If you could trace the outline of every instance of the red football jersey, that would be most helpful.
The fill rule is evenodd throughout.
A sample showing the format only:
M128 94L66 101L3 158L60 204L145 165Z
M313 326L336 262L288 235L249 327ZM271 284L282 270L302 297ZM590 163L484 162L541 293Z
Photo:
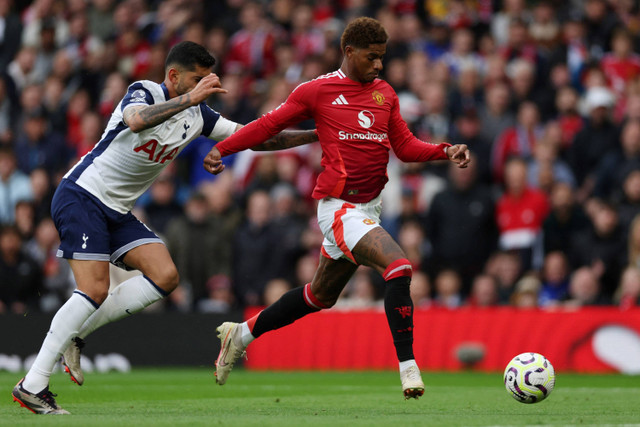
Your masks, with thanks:
M339 70L299 85L279 107L246 126L216 146L223 156L257 145L284 129L300 121L311 118L315 121L323 153L321 164L323 168L313 192L313 197L319 199L329 196L340 198L355 203L369 202L379 194L388 180L386 173L390 147L402 161L422 161L448 158L445 151L449 144L431 144L418 140L409 130L399 111L398 96L387 82L377 79L370 83L359 83L348 78Z

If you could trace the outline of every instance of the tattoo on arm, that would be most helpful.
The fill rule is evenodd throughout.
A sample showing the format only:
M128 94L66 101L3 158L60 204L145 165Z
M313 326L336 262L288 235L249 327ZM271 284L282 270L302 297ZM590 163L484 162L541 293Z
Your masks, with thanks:
M283 131L263 143L252 148L253 151L273 151L287 149L307 144L318 141L318 137L314 129L309 131Z
M165 102L157 104L132 108L125 111L125 121L130 127L134 123L136 124L135 129L139 131L150 128L159 124L181 111L185 110L191 106L191 95L187 93Z

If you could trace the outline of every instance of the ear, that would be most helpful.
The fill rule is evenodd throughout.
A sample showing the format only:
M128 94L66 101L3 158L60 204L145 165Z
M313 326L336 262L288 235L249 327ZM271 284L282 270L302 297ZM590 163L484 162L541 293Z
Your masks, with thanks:
M180 73L177 69L173 68L170 68L168 72L168 76L170 81L175 85L177 82L179 78Z
M344 56L347 57L351 56L355 51L355 48L350 45L346 45L344 51Z

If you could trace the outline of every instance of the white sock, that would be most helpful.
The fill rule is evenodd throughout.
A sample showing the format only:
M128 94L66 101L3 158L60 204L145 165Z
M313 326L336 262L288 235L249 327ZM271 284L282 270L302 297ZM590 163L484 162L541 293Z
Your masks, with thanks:
M64 352L71 341L77 334L81 326L96 310L98 305L82 292L76 290L66 303L59 309L52 320L50 328L39 352L23 383L23 388L32 393L38 393L47 387L51 373L62 352Z
M247 346L255 339L251 333L248 325L247 322L243 322L241 325L242 330L241 331L242 344L246 347Z
M98 310L84 322L77 336L83 339L97 329L108 323L119 320L123 318L138 312L167 295L148 278L142 275L138 275L123 282L114 289L108 296Z
M412 366L418 367L416 362L415 359L410 359L410 360L399 362L399 366L400 372L402 372Z

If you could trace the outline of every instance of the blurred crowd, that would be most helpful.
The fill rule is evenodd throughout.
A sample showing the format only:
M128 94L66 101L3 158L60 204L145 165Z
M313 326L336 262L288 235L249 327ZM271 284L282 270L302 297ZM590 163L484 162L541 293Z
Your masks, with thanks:
M59 239L49 213L52 193L67 169L98 142L109 116L133 80L163 81L165 53L177 42L188 39L202 44L217 58L215 69L228 93L208 100L226 118L244 124L277 107L298 84L340 68L339 36L349 19L365 15L380 19L390 36L382 75L399 95L401 112L414 134L423 140L468 144L473 154L472 166L461 170L445 163L405 164L392 157L388 171L390 180L383 194L383 226L396 238L415 267L411 290L416 307L481 307L499 305L548 309L613 304L625 309L640 304L640 54L640 7L637 0L576 0L572 1L478 0L273 0L0 0L0 312L56 311L76 286L66 260L55 257ZM214 312L271 303L287 290L312 280L323 239L315 220L315 202L310 196L320 165L320 144L272 153L247 151L228 158L227 168L219 177L206 174L201 163L212 142L201 137L189 145L141 199L133 212L164 239L181 275L181 285L159 309ZM360 267L337 306L347 308L378 307L384 284L371 269ZM302 122L300 128L314 128L313 122Z

